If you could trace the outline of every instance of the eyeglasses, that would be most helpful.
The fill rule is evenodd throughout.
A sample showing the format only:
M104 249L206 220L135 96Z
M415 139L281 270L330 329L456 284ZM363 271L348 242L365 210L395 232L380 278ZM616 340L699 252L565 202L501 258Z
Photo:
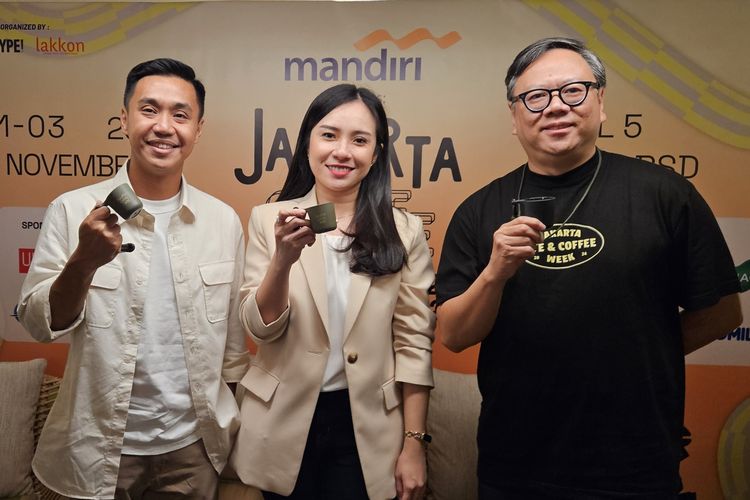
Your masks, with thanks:
M563 103L570 107L578 106L584 102L588 94L590 86L597 89L601 87L598 83L589 81L570 82L557 89L533 89L519 94L510 101L514 103L521 100L529 111L535 113L539 113L545 110L550 104L552 100L553 92L557 92L560 99Z

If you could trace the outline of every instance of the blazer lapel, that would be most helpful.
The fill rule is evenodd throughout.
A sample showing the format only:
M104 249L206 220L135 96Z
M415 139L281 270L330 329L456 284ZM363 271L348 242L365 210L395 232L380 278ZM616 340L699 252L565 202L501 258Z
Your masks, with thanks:
M347 339L355 322L362 307L371 283L372 277L365 275L352 273L351 278L348 296L348 301L344 329L344 340Z
M326 330L326 340L329 327L328 308L328 300L325 276L325 269L322 237L318 235L314 244L310 247L305 247L302 251L300 257L299 262L304 273L314 302ZM303 197L297 200L295 206L302 208L307 208L317 204L314 188Z
M324 243L321 236L318 235L314 244L310 247L305 247L302 251L299 261L304 273L314 302L327 333L329 327L327 287L325 277L325 268L323 250Z

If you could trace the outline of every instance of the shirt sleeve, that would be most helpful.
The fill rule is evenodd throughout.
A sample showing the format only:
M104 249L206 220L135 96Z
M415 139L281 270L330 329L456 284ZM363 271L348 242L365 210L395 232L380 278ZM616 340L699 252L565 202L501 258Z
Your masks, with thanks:
M695 188L691 185L686 203L681 213L676 233L676 240L679 246L678 253L681 260L681 293L679 302L680 306L688 310L696 310L714 305L724 296L739 292L740 288L738 277L727 245L717 221L708 205Z
M445 236L436 278L436 301L438 305L465 292L478 277L483 267L479 260L477 221L474 216L469 199L462 203L455 212L449 224Z
M19 320L26 330L37 340L43 342L50 342L75 330L83 320L86 306L70 326L62 330L55 331L51 329L51 315L49 299L50 288L62 271L72 252L71 243L68 237L68 223L65 207L59 200L55 200L48 206L37 242L30 267L22 286L18 304L18 314Z

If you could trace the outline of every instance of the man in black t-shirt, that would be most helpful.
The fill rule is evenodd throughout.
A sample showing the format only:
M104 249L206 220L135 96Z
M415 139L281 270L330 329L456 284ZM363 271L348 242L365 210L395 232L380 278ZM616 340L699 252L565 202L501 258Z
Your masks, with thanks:
M510 66L505 82L514 131L527 155L528 163L481 189L459 205L448 228L437 274L437 335L449 349L458 352L481 341L478 378L483 400L478 432L480 500L589 499L675 499L680 491L679 462L684 456L684 355L720 337L740 324L739 285L732 260L713 213L689 181L668 170L631 158L598 150L595 144L604 115L605 71L600 59L575 39L542 39L523 50ZM546 227L538 218L514 214L511 199L554 196L552 216Z

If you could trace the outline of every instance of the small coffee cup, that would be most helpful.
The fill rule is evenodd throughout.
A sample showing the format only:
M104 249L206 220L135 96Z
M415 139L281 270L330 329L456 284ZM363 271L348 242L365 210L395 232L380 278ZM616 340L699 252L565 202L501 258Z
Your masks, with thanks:
M541 221L546 227L550 227L554 222L554 203L555 197L551 196L539 196L512 200L513 212L514 216L526 216L535 218Z
M139 214L143 207L142 203L129 184L123 183L114 189L103 202L104 205L109 207L120 216L123 220L129 220L135 217Z
M311 227L315 233L324 233L336 229L337 225L335 210L335 207L333 203L326 203L314 206L305 209L309 217Z

